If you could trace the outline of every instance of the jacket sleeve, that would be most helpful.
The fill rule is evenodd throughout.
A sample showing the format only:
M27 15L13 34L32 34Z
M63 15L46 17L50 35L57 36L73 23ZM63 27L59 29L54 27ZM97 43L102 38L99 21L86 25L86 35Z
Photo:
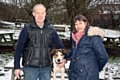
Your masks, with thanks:
M72 55L72 50L67 50L67 52L64 57L66 59L71 59Z
M27 32L25 26L21 31L18 39L17 44L14 55L14 69L20 69L20 62L21 54L22 52L27 39Z
M54 37L53 41L55 45L55 47L59 49L60 48L65 48L63 44L56 31L57 30L54 30L54 34L53 39Z
M73 51L72 48L69 50L67 50L67 54L65 54L64 58L67 59L71 59ZM73 46L73 39L71 41ZM72 36L71 33L70 36Z
M99 71L101 71L107 62L108 60L108 55L104 46L103 41L102 43L102 38L99 36L94 36L92 40L93 42L93 48L95 51L98 61Z

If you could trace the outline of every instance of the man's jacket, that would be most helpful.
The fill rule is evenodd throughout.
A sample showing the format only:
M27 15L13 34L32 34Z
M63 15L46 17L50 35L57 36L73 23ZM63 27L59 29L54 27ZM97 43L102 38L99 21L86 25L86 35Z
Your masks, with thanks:
M57 34L57 33L53 27L47 19L45 19L43 28L40 28L40 27L36 25L34 18L32 18L31 22L24 27L23 30L24 28L26 32L22 31L21 32L17 45L17 47L15 53L15 60L14 64L15 68L14 66L15 69L20 68L19 65L19 60L18 60L22 52L23 59L22 64L23 66L38 67L42 67L51 66L51 57L50 53L53 47L58 48L64 48L64 47ZM21 49L19 51L19 48L23 48ZM21 33L23 32L26 34ZM23 40L24 39L24 42L22 42ZM22 37L23 39L21 40ZM24 36L25 38L23 38ZM23 46L20 46L21 45Z

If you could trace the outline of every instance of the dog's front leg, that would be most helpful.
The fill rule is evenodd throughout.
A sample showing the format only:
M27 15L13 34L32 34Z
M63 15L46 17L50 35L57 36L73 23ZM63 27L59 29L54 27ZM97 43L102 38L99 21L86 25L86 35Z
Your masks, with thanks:
M61 80L64 80L64 77L65 75L63 71L61 74Z
M56 74L57 73L53 72L53 80L56 80Z

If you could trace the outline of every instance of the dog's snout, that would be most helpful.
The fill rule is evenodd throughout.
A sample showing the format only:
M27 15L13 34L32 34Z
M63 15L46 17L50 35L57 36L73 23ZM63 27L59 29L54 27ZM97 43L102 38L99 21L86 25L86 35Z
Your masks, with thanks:
M56 60L59 62L60 62L60 59Z

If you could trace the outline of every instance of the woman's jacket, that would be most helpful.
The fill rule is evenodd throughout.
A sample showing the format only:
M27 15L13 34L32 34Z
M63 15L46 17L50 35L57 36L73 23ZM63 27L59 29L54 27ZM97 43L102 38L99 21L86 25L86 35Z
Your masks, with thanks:
M92 27L88 26L87 28L86 26L85 33L82 37L78 43L78 44L77 46L75 42L72 38L72 49L69 51L68 52L65 56L66 59L71 59L71 61L69 69L69 80L99 80L99 71L101 71L103 67L104 67L107 62L108 58L108 55L105 48L104 47L102 40L104 35L102 31L102 30L97 27Z

